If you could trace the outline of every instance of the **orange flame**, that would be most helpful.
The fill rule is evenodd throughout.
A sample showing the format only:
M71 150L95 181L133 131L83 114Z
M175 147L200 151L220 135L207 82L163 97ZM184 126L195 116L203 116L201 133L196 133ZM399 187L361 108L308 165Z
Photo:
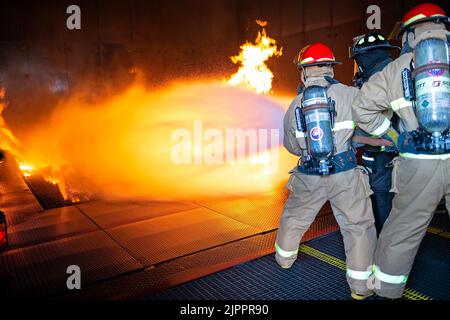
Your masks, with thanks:
M11 152L16 158L19 157L19 142L14 135L10 130L1 116L6 106L5 98L6 92L5 88L0 87L0 149Z
M258 32L258 34L254 44L247 42L240 47L241 51L238 55L231 57L232 62L240 65L239 70L228 80L228 84L253 90L260 94L263 93L271 93L273 74L267 66L266 62L270 57L274 56L278 57L282 55L282 48L278 49L275 40L267 36L266 31L264 28L268 23L265 21L256 20L257 24L262 27L262 31Z
M34 165L27 163L18 161L19 163L19 168L24 176L27 177L28 177L32 176L35 170L35 169Z
M266 27L268 23L266 22L268 21L256 20L256 22L259 26L264 27Z
M23 140L27 162L22 167L24 175L31 174L40 168L28 164L48 164L49 177L47 181L56 182L70 198L81 193L108 199L135 198L174 199L190 199L269 192L279 187L286 176L277 173L287 171L289 159L280 154L279 134L284 110L276 98L262 96L242 89L222 85L218 82L190 83L177 84L157 91L149 91L138 85L132 86L124 92L99 103L92 104L75 97L59 107L46 124L29 129ZM239 138L235 132L231 137L234 142L228 141L229 129L253 130L257 135L254 144L259 149L254 152L249 151L251 144L249 136ZM240 142L245 143L245 153L241 163L236 155L230 164L226 156L236 154ZM193 160L178 164L172 159L181 152L182 159ZM271 129L279 130L275 138L271 138ZM259 134L265 128L269 129L266 137ZM247 111L242 115L241 105L245 105ZM202 122L202 127L197 129L196 122ZM261 152L261 147L265 142L267 148ZM177 131L188 135L177 136ZM196 164L197 151L200 155Z
M4 122L0 122L1 148L9 149L17 161L23 176L28 177L39 174L49 183L57 184L66 200L79 201L79 196L92 195L108 199L128 198L187 199L216 196L241 195L271 191L282 185L285 178L284 172L292 165L293 161L278 143L270 143L267 150L260 150L266 137L258 138L258 151L246 153L244 162L227 163L228 151L235 152L235 146L228 146L227 133L229 129L249 129L259 133L265 129L280 129L286 100L281 97L265 97L257 94L271 93L273 74L265 63L271 56L281 56L282 48L278 49L275 40L267 36L265 29L267 22L256 20L257 24L262 27L254 44L248 42L241 46L240 54L230 58L234 63L240 65L239 70L227 81L233 88L215 81L179 83L152 92L137 83L121 93L97 103L87 103L78 92L59 106L53 115L49 116L46 122L33 128L28 128L19 144ZM177 164L172 159L174 152L185 151L186 144L177 149L172 134L180 130L188 133L187 159L200 152L200 160L207 158L219 159L216 163L208 166L195 163ZM203 125L203 133L197 133L195 125L199 120ZM217 151L223 151L223 155L217 158ZM241 106L245 106L246 112L242 113ZM224 140L218 139L223 134ZM245 136L241 141L247 141Z
M37 175L41 175L44 179L46 181L55 185L59 185L61 192L66 200L73 198L64 188L64 184L60 184L61 178L57 178L60 174L58 171L44 163L38 162L31 162L27 160L23 150L25 148L8 127L2 116L2 114L6 107L5 97L6 95L6 89L0 87L0 149L10 153L16 161L19 169L24 178L28 178Z

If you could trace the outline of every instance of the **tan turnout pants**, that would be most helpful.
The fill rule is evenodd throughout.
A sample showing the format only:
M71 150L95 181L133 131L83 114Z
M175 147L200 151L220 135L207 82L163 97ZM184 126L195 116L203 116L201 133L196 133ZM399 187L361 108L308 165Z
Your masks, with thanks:
M283 210L281 217L275 246L276 250L275 258L281 266L287 268L291 266L296 259L301 239L312 223L325 202L329 200L335 217L339 225L343 236L346 255L347 273L347 279L351 290L361 294L368 293L367 281L371 274L376 240L376 234L370 196L372 192L370 188L367 175L360 169L356 168L351 170L327 176L315 176L298 173L292 174L286 186L291 192Z
M406 159L398 157L394 160L393 181L393 190L396 194L393 201L393 208L380 234L376 249L374 272L378 285L375 290L378 295L390 298L401 298L418 249L441 199L445 196L447 209L450 213L450 158L445 160Z

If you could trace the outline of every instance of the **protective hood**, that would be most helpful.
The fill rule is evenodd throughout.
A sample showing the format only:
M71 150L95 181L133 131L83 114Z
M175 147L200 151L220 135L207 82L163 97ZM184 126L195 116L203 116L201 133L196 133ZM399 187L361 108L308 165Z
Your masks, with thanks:
M447 41L449 33L446 29L445 24L439 24L432 22L424 22L412 27L405 32L402 37L402 54L410 52L414 49L418 42L425 39L432 38L437 38L442 40Z
M330 66L321 66L323 67L315 66L306 67L302 68L302 81L305 87L308 87L314 85L325 86L329 86L329 81L326 80L325 77L333 78L334 76L333 68Z
M356 56L355 59L358 65L361 69L364 75L364 79L369 79L372 75L381 70L388 64L392 61L390 53L387 49L383 48L377 48Z

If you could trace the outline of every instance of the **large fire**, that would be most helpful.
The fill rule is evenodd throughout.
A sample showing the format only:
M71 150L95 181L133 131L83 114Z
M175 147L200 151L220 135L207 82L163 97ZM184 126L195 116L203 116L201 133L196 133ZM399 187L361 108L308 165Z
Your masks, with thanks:
M0 88L0 146L1 150L10 152L16 158L20 158L19 149L20 144L14 135L8 127L4 120L1 116L6 106L5 98L6 92L5 88Z
M281 49L277 49L276 42L267 36L264 28L258 34L255 44L247 43L241 46L241 53L231 59L242 66L226 84L219 81L180 82L159 90L149 90L137 83L124 91L97 103L87 102L80 92L56 107L54 112L45 123L40 123L20 135L22 139L19 144L3 122L1 126L3 135L0 147L10 151L17 160L22 175L26 178L40 173L49 183L58 184L65 199L78 200L79 195L101 197L106 199L139 198L166 199L189 199L258 193L271 191L282 185L287 171L292 165L292 160L279 145L282 139L282 119L286 100L272 96L259 95L271 92L273 75L265 63L271 56L281 56Z
M258 93L270 93L274 76L270 69L267 67L266 63L269 58L282 55L282 48L278 49L275 40L267 36L265 28L268 22L257 20L258 25L262 26L262 31L258 32L257 38L254 43L247 42L240 47L241 51L238 55L231 57L232 62L241 65L239 69L228 81L229 85L244 87L255 91Z
M285 159L278 157L281 135L280 128L284 111L275 99L259 95L240 88L229 87L218 82L200 82L196 83L180 83L164 89L150 92L140 85L133 86L125 92L101 103L91 104L76 96L61 106L45 126L40 125L31 129L28 136L23 140L25 158L31 163L45 163L49 167L58 169L52 173L61 184L68 184L65 188L73 193L86 193L105 198L197 199L202 197L240 195L270 191L282 183L284 176L277 173L288 171ZM23 165L22 169L25 176L33 171L33 167ZM241 144L243 152L241 159L238 152ZM246 106L244 113L241 104Z

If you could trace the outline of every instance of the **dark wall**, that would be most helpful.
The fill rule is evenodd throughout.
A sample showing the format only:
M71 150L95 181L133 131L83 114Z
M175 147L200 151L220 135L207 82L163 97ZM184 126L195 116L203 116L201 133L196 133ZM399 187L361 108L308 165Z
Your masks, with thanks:
M382 10L382 32L388 35L396 20L400 19L405 11L420 1L393 0L371 1L347 0L318 0L314 1L296 0L166 0L17 0L0 2L0 84L7 88L9 104L5 117L12 126L35 122L47 116L58 100L72 92L83 89L101 96L110 90L118 91L138 78L153 86L159 86L178 78L216 77L220 79L234 72L236 67L230 62L229 56L236 54L240 44L247 40L254 40L258 28L254 19L269 20L268 34L276 39L283 48L283 56L268 63L275 74L275 91L294 92L298 82L298 73L292 61L297 53L305 44L315 41L325 42L334 48L337 58L346 63L336 69L336 77L342 81L349 82L354 67L347 57L348 47L353 37L366 31L367 5L378 4ZM82 14L82 29L70 31L66 27L66 7L71 4L80 5ZM450 12L448 0L436 2Z
M328 1L285 0L279 2L277 7L273 6L272 1L247 1L249 10L242 10L239 16L251 18L255 16L259 16L269 20L272 24L268 27L270 34L275 36L284 49L282 58L273 61L272 68L275 75L275 88L295 90L299 77L292 62L302 47L312 42L321 41L332 47L338 60L345 63L335 68L335 77L343 82L349 83L353 74L353 63L348 58L348 49L352 42L352 37L368 32L366 21L369 15L365 13L368 6L374 4L381 8L381 30L374 30L388 36L396 22L402 18L405 12L415 5L425 1L409 1L395 0L385 1L381 0L375 1L348 0ZM450 4L448 0L433 1L450 12Z
M71 92L83 90L102 95L110 91L119 91L138 77L152 85L161 85L175 78L222 74L233 65L227 59L238 47L236 25L236 1L186 0L169 1L161 0L121 0L79 0L73 1L49 0L17 1L2 1L0 5L0 84L7 88L9 106L5 113L5 118L11 126L19 124L30 124L46 117L57 101ZM81 7L82 30L67 30L66 25L66 7L71 4L77 4Z

